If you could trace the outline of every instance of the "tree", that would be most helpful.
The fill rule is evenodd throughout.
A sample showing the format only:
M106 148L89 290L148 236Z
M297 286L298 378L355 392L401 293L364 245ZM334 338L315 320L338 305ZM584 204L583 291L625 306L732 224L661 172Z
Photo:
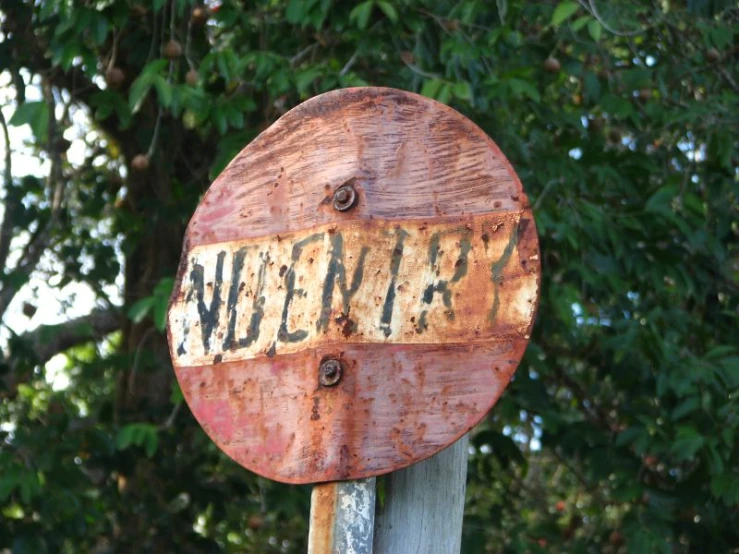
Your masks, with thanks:
M7 329L0 370L0 547L16 552L301 552L305 543L309 489L269 483L236 466L217 451L191 417L174 380L163 333L164 315L186 223L204 190L234 154L289 108L312 95L338 87L381 84L418 92L458 108L492 136L517 169L532 200L541 242L544 281L538 320L530 348L514 380L489 417L472 435L464 552L726 552L739 543L737 432L739 264L736 131L738 87L735 36L739 14L732 2L519 1L373 0L351 3L316 0L198 3L191 0L71 0L67 2L4 0L1 10L0 83L12 106L0 119L5 146L0 233L0 313ZM97 297L90 314L16 334L9 314L34 277L55 289L81 282ZM30 127L32 136L26 148L41 161L44 175L20 167L14 133ZM45 364L57 353L64 353L70 386L56 391L45 377ZM33 301L22 309L33 318Z

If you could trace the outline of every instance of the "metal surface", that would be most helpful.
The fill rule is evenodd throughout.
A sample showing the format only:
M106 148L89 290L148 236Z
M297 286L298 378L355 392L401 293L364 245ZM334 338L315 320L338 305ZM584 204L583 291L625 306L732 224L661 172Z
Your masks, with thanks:
M508 383L527 345L538 301L540 273L537 236L531 210L518 178L498 148L480 129L452 109L417 95L386 89L367 88L338 90L315 98L290 111L242 151L211 186L190 222L168 316L169 343L176 374L193 414L220 448L242 465L266 477L295 484L367 477L390 472L431 456L459 438L484 417ZM340 380L332 386L321 385L320 364L330 357L341 361Z
M308 554L372 554L375 512L376 490L375 477L353 481L328 483L315 486L312 492Z

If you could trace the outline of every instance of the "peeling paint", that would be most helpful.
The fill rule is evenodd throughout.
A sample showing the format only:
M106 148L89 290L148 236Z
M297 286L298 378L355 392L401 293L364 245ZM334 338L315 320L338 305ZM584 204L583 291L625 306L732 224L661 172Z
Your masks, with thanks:
M376 495L376 478L369 478L352 481L329 483L315 486L312 494L310 528L308 554L372 554Z
M520 297L534 298L538 276L510 262L517 243L518 214L478 216L454 221L411 221L400 226L381 221L354 222L282 236L279 241L271 238L229 242L193 248L189 256L180 295L169 311L169 327L178 347L174 360L177 366L205 365L218 356L223 363L298 352L321 343L336 341L421 344L474 341L502 334L495 321L502 303L507 327L527 329L534 309L533 301L521 309ZM512 230L508 235L498 232L484 242L484 229L500 227Z

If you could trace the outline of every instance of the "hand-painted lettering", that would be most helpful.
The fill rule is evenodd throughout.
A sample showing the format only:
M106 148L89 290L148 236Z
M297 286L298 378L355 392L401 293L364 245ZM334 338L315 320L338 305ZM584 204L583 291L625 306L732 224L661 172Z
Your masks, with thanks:
M316 324L317 330L325 332L328 327L335 285L338 285L342 300L342 316L349 317L349 304L351 299L357 291L362 281L363 277L365 259L370 249L365 245L361 248L350 286L346 287L346 272L344 260L344 242L342 233L336 232L330 236L331 249L329 253L330 257L322 292L320 315Z
M213 331L218 325L221 297L220 293L223 280L223 266L226 255L226 251L220 251L217 256L215 282L207 284L213 288L210 306L206 306L204 299L205 294L204 269L202 265L195 264L190 276L193 288L195 292L197 300L197 308L200 319L203 347L206 353L210 351L210 339Z
M469 252L471 251L470 231L464 230L460 242L460 252L454 267L454 273L450 280L443 279L433 280L425 289L422 298L422 303L428 305L432 304L435 292L441 294L443 304L446 309L446 316L448 320L453 321L455 316L452 304L452 291L449 284L457 282L467 274ZM439 275L438 259L440 254L440 242L442 235L441 231L432 235L428 249L429 264L433 274ZM420 334L427 329L427 320L428 308L423 308L420 314L416 330Z
M397 238L391 257L390 271L391 279L385 298L383 305L380 322L380 326L385 337L390 336L391 332L391 327L390 327L395 299L396 283L397 277L404 248L404 242L409 233L399 228L395 230Z
M508 242L502 254L499 259L491 264L491 276L493 284L493 303L488 317L489 321L494 322L497 316L500 305L500 298L499 289L503 282L503 271L508 263L517 244L518 240L518 226L513 224Z
M178 364L196 366L290 353L325 344L345 342L419 343L475 341L491 333L505 333L519 325L523 329L535 305L530 301L536 289L536 275L512 263L523 227L520 217L494 215L451 222L408 221L403 223L346 221L340 229L335 224L277 237L263 237L195 247L189 254L183 280L168 317ZM503 320L506 328L497 329Z
M295 294L303 295L304 289L295 289L296 274L295 273L295 264L300 258L306 245L323 239L324 233L317 233L297 242L293 246L291 256L291 264L284 277L286 286L286 293L282 311L281 322L278 334L278 340L285 342L299 342L305 339L308 335L308 331L304 329L292 331L288 331L288 314L289 308Z

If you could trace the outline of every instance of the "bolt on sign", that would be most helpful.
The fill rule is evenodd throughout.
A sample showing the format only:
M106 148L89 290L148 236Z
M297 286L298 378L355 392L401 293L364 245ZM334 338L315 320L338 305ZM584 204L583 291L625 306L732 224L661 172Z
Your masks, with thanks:
M241 465L268 478L292 484L364 478L393 471L433 455L460 438L485 416L510 380L528 341L538 301L540 274L537 235L529 204L517 175L496 145L477 126L449 107L411 93L382 88L356 88L325 93L294 108L247 146L213 183L190 221L168 316L169 345L177 377L192 412L216 444Z

